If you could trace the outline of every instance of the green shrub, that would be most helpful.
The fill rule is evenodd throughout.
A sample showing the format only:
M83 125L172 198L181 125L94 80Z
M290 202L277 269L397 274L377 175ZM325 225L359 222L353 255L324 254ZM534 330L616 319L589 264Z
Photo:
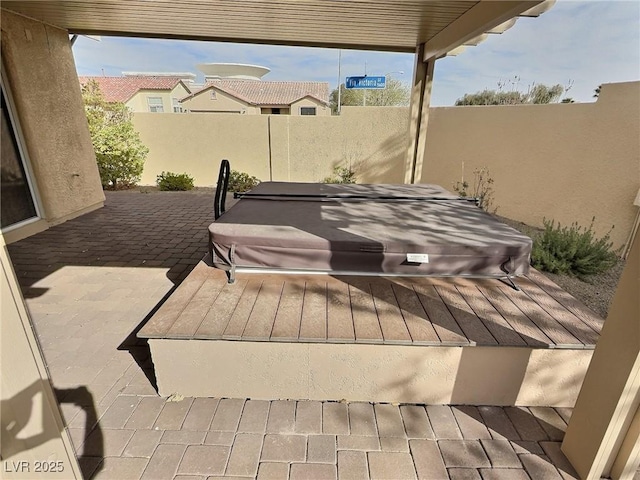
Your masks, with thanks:
M231 170L229 177L228 191L242 193L246 192L250 190L260 183L259 179L246 173L233 170Z
M120 102L107 103L97 83L92 80L82 87L82 94L90 133L96 157L99 172L103 188L116 190L135 186L142 174L145 160L149 150L142 142L138 132L134 129L131 112L125 104Z
M177 174L170 172L162 172L157 178L156 183L160 191L181 191L192 190L194 187L194 179L185 173L181 174Z
M535 268L553 273L573 275L580 277L604 272L617 263L617 255L612 249L612 242L610 242L610 232L600 239L596 238L593 231L593 224L594 218L588 229L581 227L575 222L569 227L562 227L553 221L544 220L544 230L534 241L532 252L532 264Z
M356 184L356 172L352 168L348 167L335 166L332 175L323 179L321 183L332 184Z

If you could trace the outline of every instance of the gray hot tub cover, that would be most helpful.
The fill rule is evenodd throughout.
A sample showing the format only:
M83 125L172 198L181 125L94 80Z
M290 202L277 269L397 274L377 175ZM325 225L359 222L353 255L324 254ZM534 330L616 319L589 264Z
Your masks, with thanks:
M250 192L255 197L245 196L209 227L210 245L214 265L228 270L236 267L374 274L480 276L512 276L528 274L532 240L486 212L437 185L353 185L276 182L263 182ZM367 200L352 197L367 196ZM283 199L278 194L289 195Z

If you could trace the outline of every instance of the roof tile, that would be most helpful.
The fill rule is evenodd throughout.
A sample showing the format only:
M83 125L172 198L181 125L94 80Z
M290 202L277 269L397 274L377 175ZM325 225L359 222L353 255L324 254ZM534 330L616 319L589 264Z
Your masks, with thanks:
M177 77L141 76L108 77L104 76L80 76L79 80L82 87L91 80L95 80L98 84L107 102L126 102L140 90L171 90L182 80Z
M242 80L215 80L207 82L205 89L213 86L225 92L252 104L261 105L289 105L303 97L310 96L325 103L329 102L329 86L327 82L304 82L282 81Z

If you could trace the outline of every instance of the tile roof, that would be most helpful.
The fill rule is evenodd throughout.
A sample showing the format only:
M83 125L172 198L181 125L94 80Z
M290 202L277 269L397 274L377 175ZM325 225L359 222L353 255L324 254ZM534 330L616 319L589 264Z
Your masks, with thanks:
M196 95L205 90L208 90L213 87L236 97L248 103L258 105L289 105L298 100L307 96L310 96L324 103L328 104L329 100L329 84L326 82L310 82L243 80L223 80L210 81L206 83L205 88L193 94Z
M80 85L84 85L90 80L94 80L98 83L103 94L107 102L126 102L140 90L171 90L182 80L178 77L150 76L136 76L114 77L97 76L93 77L85 76L79 76Z

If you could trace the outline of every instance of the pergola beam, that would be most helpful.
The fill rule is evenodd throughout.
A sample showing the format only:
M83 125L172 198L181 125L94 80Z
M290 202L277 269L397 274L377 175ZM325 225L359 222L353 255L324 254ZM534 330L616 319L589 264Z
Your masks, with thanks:
M541 0L530 0L528 1L482 1L461 16L432 38L425 43L422 59L426 62L433 58L438 58L457 47L464 44L473 38L477 37L541 3Z

